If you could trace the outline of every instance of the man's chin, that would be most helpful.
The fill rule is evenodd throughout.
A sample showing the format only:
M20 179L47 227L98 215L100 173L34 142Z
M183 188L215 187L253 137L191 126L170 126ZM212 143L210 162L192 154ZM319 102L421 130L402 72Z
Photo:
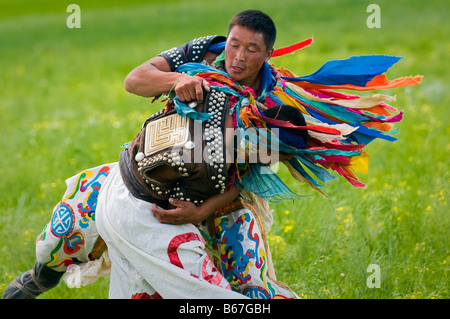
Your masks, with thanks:
M233 80L234 80L242 85L243 85L243 81L245 80L245 77L241 75L243 74L233 72L229 73L229 74Z

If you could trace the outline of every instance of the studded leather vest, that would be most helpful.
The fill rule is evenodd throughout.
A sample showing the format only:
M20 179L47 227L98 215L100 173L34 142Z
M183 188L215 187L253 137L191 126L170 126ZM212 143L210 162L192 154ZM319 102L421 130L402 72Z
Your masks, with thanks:
M210 49L212 45L217 43L226 41L226 37L222 36L208 36L195 39L181 46L170 49L159 54L161 56L167 61L170 67L171 71L175 70L181 65L185 63L192 62L202 62L205 54Z
M222 92L212 90L205 97L204 103L193 107L197 112L215 113L212 117L202 123L186 116L181 118L173 107L156 113L145 122L141 131L130 143L127 149L121 153L119 161L122 176L127 187L135 197L154 203L162 207L167 207L169 197L192 202L198 205L211 196L225 192L228 181L224 142L225 130L225 119L228 102L228 96ZM157 170L162 167L171 169L171 175L175 174L178 178L168 181L164 181L164 177Z

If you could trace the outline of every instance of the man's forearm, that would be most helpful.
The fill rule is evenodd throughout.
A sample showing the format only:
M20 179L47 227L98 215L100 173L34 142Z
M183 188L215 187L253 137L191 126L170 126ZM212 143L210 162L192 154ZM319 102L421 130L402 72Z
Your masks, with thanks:
M240 194L240 190L235 186L233 186L230 190L222 194L216 195L208 199L199 206L199 209L202 210L203 214L202 214L205 218L212 214L218 210L225 207L226 206L230 203Z
M151 63L147 62L133 70L126 78L124 84L127 91L134 94L145 97L152 97L167 93L172 89L182 75L180 73L161 71Z
M191 202L183 201L176 199L170 198L169 201L174 208L170 209L164 209L160 208L154 203L152 207L152 211L154 215L161 223L180 224L192 223L196 224L199 223L218 210L224 207L234 200L238 196L240 192L237 187L233 186L232 189L222 194L216 195L203 202L200 206L196 206Z

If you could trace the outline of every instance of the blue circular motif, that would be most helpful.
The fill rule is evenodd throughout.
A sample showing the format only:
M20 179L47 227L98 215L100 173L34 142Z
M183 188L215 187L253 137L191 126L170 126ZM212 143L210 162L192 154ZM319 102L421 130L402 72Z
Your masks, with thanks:
M72 208L67 204L63 202L58 205L53 214L51 222L52 226L50 231L57 237L63 237L69 235L72 230L74 225L74 221L75 217Z
M262 287L255 286L251 286L246 288L245 288L243 292L244 295L252 299L270 299L270 296L266 289L265 289Z

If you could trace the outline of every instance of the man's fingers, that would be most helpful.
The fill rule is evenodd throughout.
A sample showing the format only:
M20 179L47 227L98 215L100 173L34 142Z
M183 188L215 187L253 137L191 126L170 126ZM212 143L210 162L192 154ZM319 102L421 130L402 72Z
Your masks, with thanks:
M182 201L175 199L169 199L169 201L172 205L176 207L177 208L171 209L164 209L160 208L155 204L153 204L151 210L153 214L158 221L162 223L176 224L180 224L178 213L180 204L182 204Z
M197 99L198 102L201 103L203 102L203 97L204 97L203 93L203 89L205 89L205 91L209 92L211 86L209 82L203 79L201 85L196 89Z
M155 218L161 223L174 223L172 216L169 214L168 214L166 210L158 208L156 204L153 204L152 208L151 210Z
M188 102L192 101L197 100L197 96L195 88L193 89L188 88L184 89L185 88L181 88L175 91L175 92L179 100L183 102Z
M186 100L185 96L182 90L178 89L177 90L176 88L175 93L180 101L183 102L187 101Z
M196 91L196 100L200 103L204 102L203 101L203 89L202 85L198 85L195 87Z
M185 102L197 101L202 104L204 94L203 90L209 92L211 86L209 82L202 78L195 76L186 76L181 78L180 78L174 90L180 101Z
M163 210L159 208L158 207L156 204L153 204L151 210L151 211L155 217L158 221L162 222L162 218Z
M211 84L207 81L203 79L203 80L202 84L204 89L208 92L210 91Z
M169 200L168 200L170 204L176 207L178 207L182 206L183 201L173 198L169 198Z

